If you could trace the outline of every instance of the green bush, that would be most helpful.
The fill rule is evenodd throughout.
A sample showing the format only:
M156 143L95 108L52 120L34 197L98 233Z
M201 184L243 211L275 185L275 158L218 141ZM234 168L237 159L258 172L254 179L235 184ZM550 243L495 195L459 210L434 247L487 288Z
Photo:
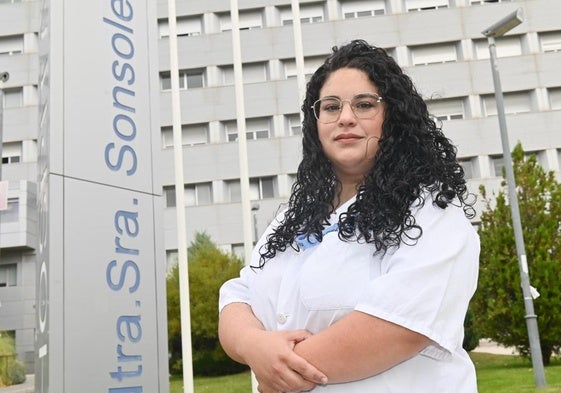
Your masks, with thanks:
M220 345L216 345L214 349L202 350L196 351L193 355L193 365L194 373L199 376L214 376L234 374L249 370L248 366L232 361L223 350Z
M212 241L208 235L203 233L197 233L188 250L188 258L191 324L191 334L193 361L193 371L195 375L206 376L224 375L247 370L247 367L233 361L225 354L219 343L218 336L218 294L220 286L229 279L238 276L240 270L243 266L243 262L235 255L222 252ZM169 352L169 368L171 374L180 374L182 370L182 349L180 311L179 270L177 264L172 270L167 279L168 342Z
M24 364L18 360L15 350L15 343L13 338L9 334L0 332L0 386L7 386L24 383L26 377Z
M26 369L24 364L20 361L14 358L8 365L7 373L5 381L6 385L16 385L25 382L26 378Z

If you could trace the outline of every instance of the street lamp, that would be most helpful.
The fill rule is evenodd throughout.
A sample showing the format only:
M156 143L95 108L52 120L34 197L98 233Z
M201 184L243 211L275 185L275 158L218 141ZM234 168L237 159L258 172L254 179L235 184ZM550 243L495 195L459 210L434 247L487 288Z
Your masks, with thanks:
M0 159L2 158L3 139L3 108L4 104L3 93L3 84L7 81L8 81L10 76L9 72L3 71L5 72L0 72L0 126ZM1 182L2 176L2 163L0 160L0 180Z
M497 61L495 38L503 35L523 22L523 8L519 8L485 30L481 33L488 38L490 56L495 93L495 97L507 179L508 192L517 253L526 315L525 316L528 334L535 381L537 387L545 387L546 383L536 315L534 309L529 277L528 268L521 222L511 153L509 145L504 106L503 95Z
M3 93L3 86L4 82L8 81L9 77L9 72L3 71L5 72L0 72L0 183L2 180L2 162L3 140L3 108L4 104ZM0 195L0 199L6 197L6 195ZM4 204L2 200L0 200L0 206ZM6 188L6 194L7 192L7 186ZM1 251L1 246L0 249Z

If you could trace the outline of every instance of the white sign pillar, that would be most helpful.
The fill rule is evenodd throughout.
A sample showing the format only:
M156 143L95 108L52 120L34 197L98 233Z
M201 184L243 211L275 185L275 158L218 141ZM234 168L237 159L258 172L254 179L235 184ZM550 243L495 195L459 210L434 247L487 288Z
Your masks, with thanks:
M39 176L39 240L37 278L37 335L35 392L40 393L167 393L169 388L165 294L165 254L163 246L161 183L155 177L160 141L159 137L156 23L156 2L149 0L130 1L126 0L44 0L41 15L39 69L40 93Z

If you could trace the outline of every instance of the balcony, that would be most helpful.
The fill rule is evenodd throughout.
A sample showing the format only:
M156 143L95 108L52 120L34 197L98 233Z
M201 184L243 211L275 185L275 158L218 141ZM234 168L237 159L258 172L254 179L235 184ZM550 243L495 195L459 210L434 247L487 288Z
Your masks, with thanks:
M23 181L10 181L8 189L8 209L0 212L0 248L5 249L13 249L32 250L36 248L38 236L38 217L36 199L36 190L37 188L35 183L21 180Z

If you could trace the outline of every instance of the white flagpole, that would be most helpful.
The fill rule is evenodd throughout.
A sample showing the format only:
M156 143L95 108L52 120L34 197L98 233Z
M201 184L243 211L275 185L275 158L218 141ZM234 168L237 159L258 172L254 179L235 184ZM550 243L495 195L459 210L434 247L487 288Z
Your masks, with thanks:
M243 232L245 256L245 265L250 264L252 248L253 248L251 224L251 212L249 190L249 178L245 114L242 64L241 55L241 48L239 26L239 12L237 0L231 0L231 17L234 76L236 103L237 129L239 156L242 217ZM257 393L257 382L252 372L252 392Z
M170 66L172 109L175 182L177 229L178 263L179 274L181 329L182 345L183 393L194 393L192 358L191 328L189 279L187 253L184 190L183 157L181 113L179 89L179 77L178 56L175 0L168 0L168 18L170 53Z
M292 0L292 5L293 27L295 59L297 79L299 104L302 105L305 95L306 83L304 69L304 63L303 46L300 13L299 0Z

